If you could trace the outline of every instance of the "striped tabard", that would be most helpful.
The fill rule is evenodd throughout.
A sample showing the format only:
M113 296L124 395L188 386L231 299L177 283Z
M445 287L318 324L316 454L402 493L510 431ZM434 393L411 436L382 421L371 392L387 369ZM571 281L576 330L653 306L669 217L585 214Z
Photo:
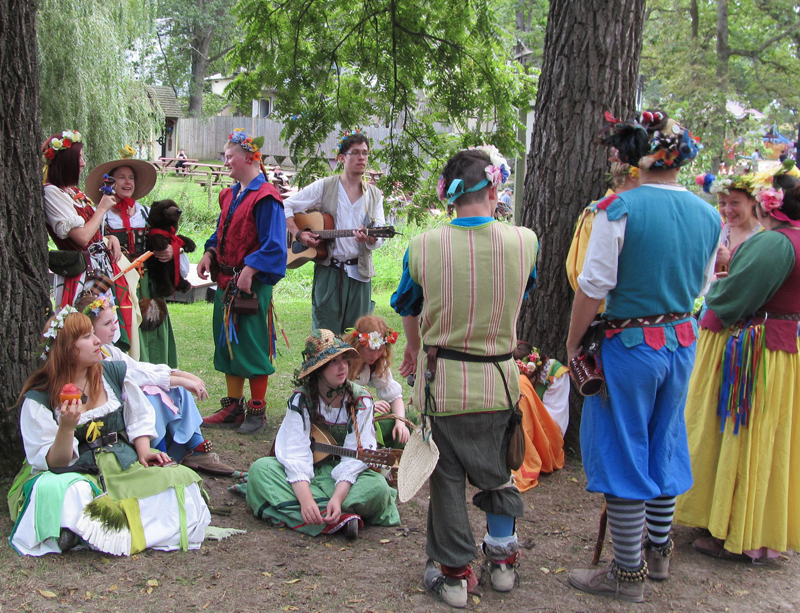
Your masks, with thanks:
M412 240L409 250L409 271L412 279L423 288L424 303L421 319L421 335L423 344L484 356L510 354L516 345L516 323L528 278L535 265L538 246L537 236L529 229L492 221L483 225L471 227L450 225L421 234ZM509 408L505 390L497 368L493 363L465 362L439 359L433 390L437 414L457 414L470 411L502 410ZM519 371L513 359L499 364L505 375L512 401L516 402L519 396ZM421 351L417 363L418 382L414 391L414 405L424 411L424 373L426 369L426 354Z

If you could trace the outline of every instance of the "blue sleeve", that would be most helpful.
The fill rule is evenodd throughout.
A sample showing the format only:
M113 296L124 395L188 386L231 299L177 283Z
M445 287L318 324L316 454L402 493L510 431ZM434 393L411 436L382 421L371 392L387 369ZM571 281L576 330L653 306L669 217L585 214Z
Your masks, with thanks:
M217 233L219 226L220 217L219 215L217 221L215 225L215 229L213 233L205 243L204 247L204 251L205 251L211 248L216 248L218 244L218 237Z
M422 287L411 278L408 265L409 253L408 248L403 259L403 272L397 289L392 296L391 301L392 308L401 316L417 316L421 313L423 305L423 292Z
M287 258L286 237L286 224L284 212L282 205L272 197L268 196L259 201L254 208L254 213L260 241L260 249L244 257L244 263L258 270L256 277L265 284L274 285L284 277L286 273Z

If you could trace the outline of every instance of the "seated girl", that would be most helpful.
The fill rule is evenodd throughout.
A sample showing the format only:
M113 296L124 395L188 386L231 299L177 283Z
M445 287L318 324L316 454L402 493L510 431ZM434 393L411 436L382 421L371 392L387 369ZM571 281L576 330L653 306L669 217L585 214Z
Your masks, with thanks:
M357 352L330 331L318 330L307 339L303 355L305 359L297 375L297 387L289 399L286 414L276 437L274 447L275 457L260 458L251 466L246 479L246 497L256 516L277 525L286 525L305 534L333 533L343 528L348 538L356 538L364 520L378 525L395 526L401 522L395 501L397 492L390 488L384 478L359 459L348 457L337 459L331 456L315 463L311 445L312 425L326 430L336 441L337 445L351 450L376 448L372 397L363 387L347 380L350 359L356 358Z
M520 369L520 388L521 394L519 406L523 414L522 424L526 440L526 451L523 464L518 471L513 471L516 485L520 491L526 491L538 485L538 478L541 473L549 473L562 468L564 464L563 435L569 415L569 377L565 376L566 370L557 362L542 355L529 343L520 340L513 354ZM563 428L559 422L559 418L565 422Z
M343 339L358 351L358 357L354 359L348 378L362 386L374 388L378 399L374 406L376 416L390 413L401 418L406 417L401 385L393 379L391 370L392 348L397 340L397 333L391 330L382 318L369 314L358 319L354 329L345 332ZM411 433L401 419L394 420L386 419L376 422L376 437L379 445L388 447L403 448Z
M201 478L188 467L173 464L165 453L152 449L149 441L156 436L154 411L139 388L127 374L124 362L104 361L100 341L93 333L90 319L68 305L48 322L44 335L46 363L27 380L21 395L20 426L27 460L7 496L14 526L9 542L19 553L31 555L64 552L83 540L92 548L114 555L129 555L148 548L163 550L200 548L210 517L200 486Z
M112 295L107 293L99 297L88 295L79 299L76 307L92 321L95 335L101 340L104 359L125 362L130 377L142 390L155 410L156 437L152 447L165 452L173 459L193 469L216 475L230 476L235 470L222 462L216 453L211 452L211 442L204 438L200 430L203 419L190 392L194 393L200 399L209 398L204 382L193 374L172 369L166 364L154 364L136 361L111 344L119 326Z

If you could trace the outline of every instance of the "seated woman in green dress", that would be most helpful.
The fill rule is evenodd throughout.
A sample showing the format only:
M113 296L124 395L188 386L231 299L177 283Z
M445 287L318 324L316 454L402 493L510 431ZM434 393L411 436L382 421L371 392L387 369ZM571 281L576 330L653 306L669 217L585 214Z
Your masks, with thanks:
M350 359L357 355L355 350L328 330L320 330L308 337L303 354L305 359L297 375L297 387L289 399L286 414L275 440L275 457L261 458L252 465L246 478L246 499L257 517L313 536L323 533L330 534L343 528L348 538L356 538L364 521L379 525L394 526L401 522L396 504L396 491L390 488L384 478L356 457L327 458L315 463L311 445L312 425L327 432L336 440L336 445L352 450L377 448L373 418L374 405L370 393L362 387L347 380Z

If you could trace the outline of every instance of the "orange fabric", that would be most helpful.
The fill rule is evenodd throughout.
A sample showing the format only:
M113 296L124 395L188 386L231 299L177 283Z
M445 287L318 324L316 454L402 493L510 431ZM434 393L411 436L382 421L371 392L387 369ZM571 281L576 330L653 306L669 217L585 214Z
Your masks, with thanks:
M252 400L261 401L265 400L266 392L267 391L269 375L259 375L261 376L254 377L249 380Z
M244 392L245 378L230 374L226 374L226 384L228 397L238 399L242 397Z
M563 438L559 427L549 414L542 401L535 392L533 385L527 376L520 375L520 386L521 396L519 405L523 415L522 425L525 432L526 442L526 450L524 462L519 471L513 471L517 487L522 493L538 485L539 474L552 472L564 467L564 459Z

